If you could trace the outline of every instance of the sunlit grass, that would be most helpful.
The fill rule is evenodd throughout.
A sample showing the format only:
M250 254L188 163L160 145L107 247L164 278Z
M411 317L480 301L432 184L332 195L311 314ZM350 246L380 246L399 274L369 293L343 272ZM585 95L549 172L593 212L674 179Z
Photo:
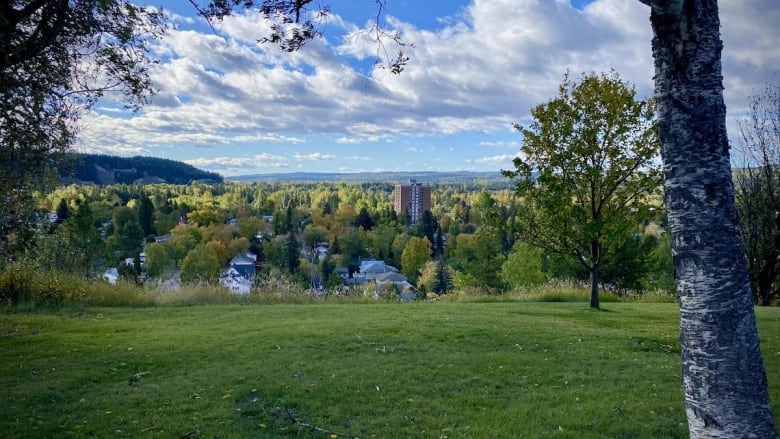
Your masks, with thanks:
M3 389L0 428L4 437L330 437L331 433L366 438L404 437L667 438L687 436L680 379L677 306L673 304L605 303L602 311L590 311L585 303L510 302L506 303L404 303L388 304L236 305L128 308L67 308L47 313L0 313L0 385ZM762 308L757 310L765 360L769 366L780 362L780 308ZM780 369L767 367L772 399L780 399Z

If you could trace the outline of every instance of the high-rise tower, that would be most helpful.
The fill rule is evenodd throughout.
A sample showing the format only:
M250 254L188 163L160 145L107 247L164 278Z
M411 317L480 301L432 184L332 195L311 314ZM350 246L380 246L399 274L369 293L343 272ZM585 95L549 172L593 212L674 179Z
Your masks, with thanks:
M431 208L431 186L416 182L416 180L410 180L409 184L395 184L395 210L398 215L408 215L409 223L414 223L420 220L423 213Z

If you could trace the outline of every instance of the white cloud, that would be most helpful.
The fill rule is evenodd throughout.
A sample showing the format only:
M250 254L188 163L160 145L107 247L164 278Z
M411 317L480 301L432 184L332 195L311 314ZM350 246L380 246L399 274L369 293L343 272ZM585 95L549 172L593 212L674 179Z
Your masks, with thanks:
M240 146L264 148L271 144L300 144L317 135L334 145L323 149L320 156L291 156L293 160L334 161L336 149L382 142L395 149L397 139L456 136L462 133L483 133L487 139L478 146L519 150L518 142L493 139L509 131L513 122L526 122L530 108L553 97L565 71L578 73L614 69L637 86L640 96L651 95L653 71L649 9L636 0L596 0L580 10L571 6L568 0L473 0L459 15L447 17L434 32L387 17L415 46L405 50L412 59L401 76L377 69L365 75L365 67L377 54L376 44L364 38L341 41L339 31L355 31L360 27L332 14L327 27L328 39L315 40L296 53L285 53L255 41L268 31L267 24L253 15L231 16L221 24L222 35L187 28L194 20L178 16L179 28L153 48L162 58L151 74L159 91L152 103L136 115L118 114L110 102L98 113L85 116L83 148L123 154L190 147ZM720 1L724 44L723 61L727 106L732 113L743 110L748 95L762 88L780 66L780 11L775 0ZM463 162L465 153L460 148L448 154L450 166ZM386 166L404 166L400 153ZM376 157L371 148L364 148L359 156ZM471 163L489 165L491 157L485 157ZM225 166L213 161L210 166Z
M201 158L186 160L184 162L198 168L214 171L224 175L233 175L246 174L271 169L289 168L290 166L285 157L266 153L262 153L249 157L229 157Z
M492 148L509 149L519 150L520 146L521 146L520 142L512 141L484 141L479 143L479 147L480 146Z
M300 161L315 161L332 160L336 158L333 154L325 154L318 152L307 154L301 154L297 153L293 156L295 160Z
M502 166L506 166L511 165L513 160L517 155L503 154L502 155L488 156L475 159L466 160L467 163L471 163L481 165Z

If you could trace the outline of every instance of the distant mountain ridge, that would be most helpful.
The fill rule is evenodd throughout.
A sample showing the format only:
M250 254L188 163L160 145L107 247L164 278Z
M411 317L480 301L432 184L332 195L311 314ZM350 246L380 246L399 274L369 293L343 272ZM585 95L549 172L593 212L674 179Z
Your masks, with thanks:
M401 183L413 180L423 183L452 183L465 182L470 183L480 180L505 180L508 184L510 180L502 176L500 172L479 172L469 171L435 172L415 171L417 172L370 172L348 173L302 172L263 174L257 174L225 177L226 181L243 182L283 182L287 181L302 182L331 182L335 181L356 182L397 182Z
M177 184L187 184L193 181L203 181L219 183L223 182L223 177L217 173L201 170L185 163L173 160L146 156L123 157L106 155L90 154L74 154L63 157L59 171L60 179L64 182L107 184L131 184L135 183L144 184L164 183Z

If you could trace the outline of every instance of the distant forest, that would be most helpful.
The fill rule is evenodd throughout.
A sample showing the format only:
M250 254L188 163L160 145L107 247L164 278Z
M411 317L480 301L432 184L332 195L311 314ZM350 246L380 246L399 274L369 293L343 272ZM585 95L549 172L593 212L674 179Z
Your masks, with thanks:
M149 184L158 183L187 184L195 180L205 180L222 183L224 179L219 174L198 169L185 163L168 159L141 156L125 157L91 154L73 154L65 157L61 162L59 173L61 180L80 183L111 184L130 184L134 183Z

